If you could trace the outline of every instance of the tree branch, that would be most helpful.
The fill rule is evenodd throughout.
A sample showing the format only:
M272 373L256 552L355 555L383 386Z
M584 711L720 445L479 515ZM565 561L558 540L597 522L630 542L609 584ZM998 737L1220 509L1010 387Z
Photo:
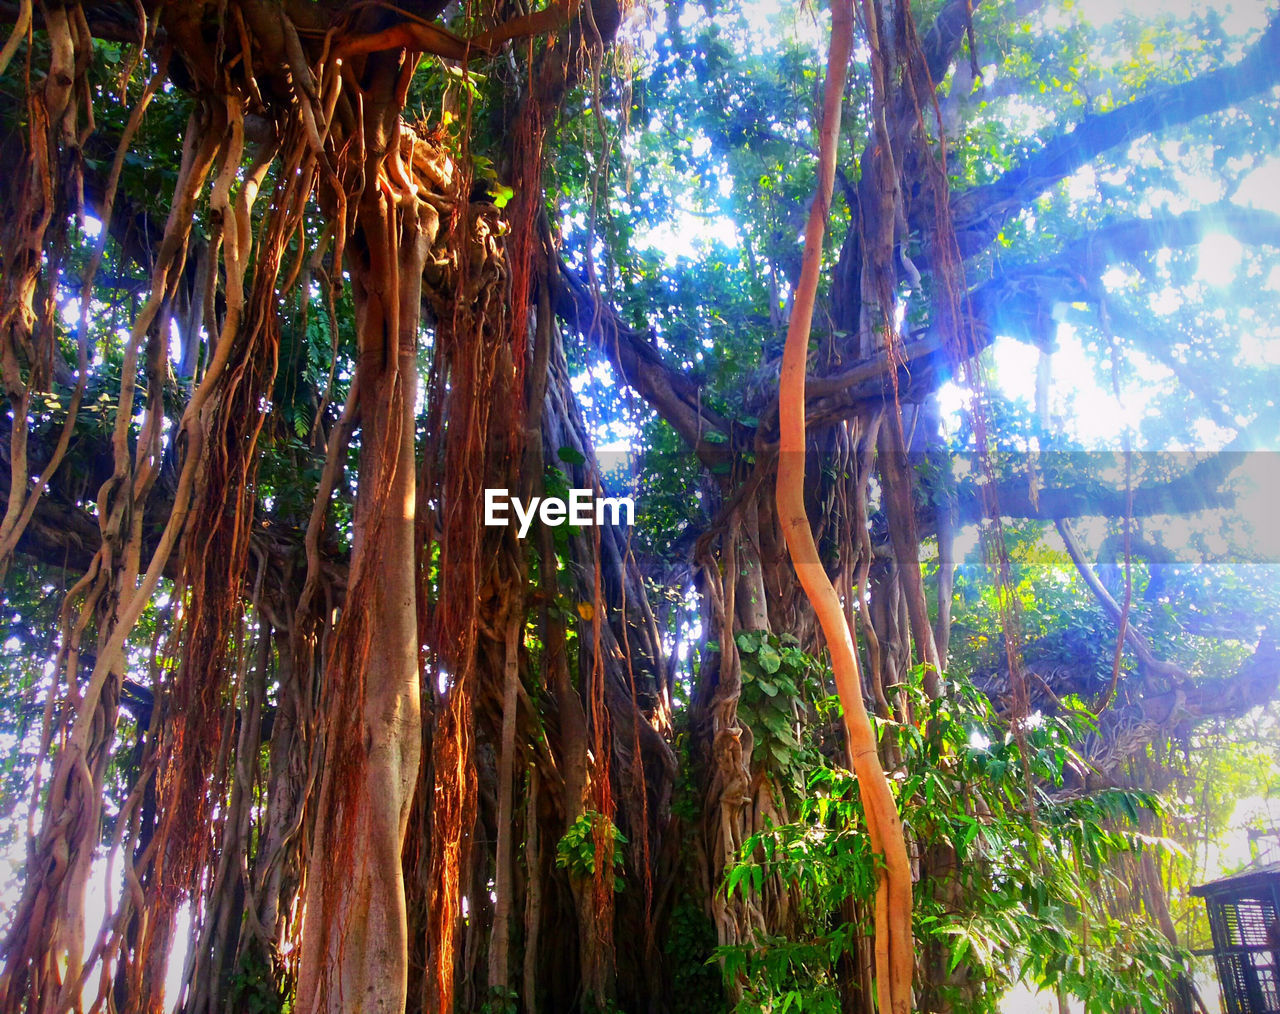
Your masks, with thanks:
M1166 482L1136 486L1133 491L1132 517L1192 514L1203 510L1229 508L1235 504L1235 495L1221 488L1223 482L1241 460L1243 452L1225 451L1209 455L1183 474ZM1126 510L1126 496L1123 490L1101 486L1096 482L1082 482L1069 486L1040 489L1034 496L1026 479L1011 479L999 483L995 500L1002 517L1050 520L1080 517L1123 517ZM960 494L957 509L960 520L970 522L983 518L984 503L979 491L971 485Z
M970 258L991 243L1009 219L1043 191L1109 149L1163 129L1179 125L1239 103L1264 92L1280 81L1280 19L1275 17L1250 51L1236 65L1200 75L1182 84L1158 89L1104 115L1089 116L1066 133L1060 134L995 181L957 195L952 203L956 234L963 255Z
M1098 718L1098 729L1077 746L1090 771L1077 773L1077 784L1068 786L1068 790L1106 788L1121 765L1155 741L1185 735L1206 722L1243 717L1254 708L1275 700L1280 689L1280 649L1272 629L1265 630L1254 651L1231 675L1181 683L1147 694L1140 682L1121 683L1121 699ZM1034 654L1026 660L1025 669L1031 680L1033 706L1052 712L1058 709L1062 698L1072 694L1087 696L1104 684L1104 676L1085 658L1065 660L1056 654L1038 658ZM1004 710L1008 687L1008 671L1001 667L974 674L975 685L992 701L998 712Z
M1121 605L1117 603L1091 567L1066 518L1057 518L1054 523L1073 563L1090 591L1115 623L1125 625L1125 638L1134 650L1144 673L1185 681L1189 678L1185 670L1175 664L1163 661L1156 657L1148 642L1124 614Z
M660 414L708 465L727 459L730 453L728 444L706 440L707 434L714 430L729 437L738 429L748 433L703 404L701 386L668 365L646 336L623 323L614 308L597 299L586 282L560 258L559 275L554 294L555 311L560 318L605 355L620 377Z
M969 304L984 346L999 333L1045 346L1053 336L1045 333L1052 305L1057 302L1098 302L1096 280L1105 268L1119 261L1135 262L1139 256L1163 248L1192 246L1213 231L1224 231L1245 244L1280 247L1280 216L1231 204L1221 204L1177 215L1163 214L1141 219L1127 219L1109 223L1064 246L1057 254L1045 260L1009 269L969 291Z

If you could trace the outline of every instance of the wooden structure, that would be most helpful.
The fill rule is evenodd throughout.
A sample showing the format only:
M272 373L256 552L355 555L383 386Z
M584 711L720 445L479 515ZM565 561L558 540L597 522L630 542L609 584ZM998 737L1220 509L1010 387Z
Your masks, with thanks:
M1205 899L1212 933L1214 955L1228 1014L1280 1014L1280 862L1252 869L1192 889L1192 894Z

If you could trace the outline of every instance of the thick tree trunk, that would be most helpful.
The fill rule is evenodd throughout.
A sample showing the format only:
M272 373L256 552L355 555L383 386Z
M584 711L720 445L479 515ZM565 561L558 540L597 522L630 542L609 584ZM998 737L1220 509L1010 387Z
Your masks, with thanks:
M421 752L414 526L416 483L415 451L416 361L422 274L431 237L418 220L418 203L406 200L398 209L375 183L360 212L361 228L351 260L357 316L360 385L364 401L359 490L351 570L354 578L338 635L363 639L342 656L358 671L338 674L339 678L360 680L359 743L329 741L329 763L310 866L297 1010L305 1012L401 1012L406 1001L408 940L401 853ZM356 784L339 784L334 775L338 751L360 750L363 761L353 769ZM339 821L329 801L333 792L345 795ZM347 860L342 869L332 870L336 856Z

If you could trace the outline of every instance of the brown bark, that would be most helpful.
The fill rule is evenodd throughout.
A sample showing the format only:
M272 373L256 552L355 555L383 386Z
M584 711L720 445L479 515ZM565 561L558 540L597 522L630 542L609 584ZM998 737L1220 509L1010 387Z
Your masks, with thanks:
M511 914L513 901L513 813L514 797L513 772L516 747L516 714L519 684L518 648L523 626L523 611L519 610L508 620L505 632L501 738L498 749L498 773L497 844L495 858L494 891L496 898L494 905L494 924L489 946L488 984L491 991L506 991L509 980L508 964Z
M524 932L522 970L523 1009L528 1014L537 1014L537 984L538 952L542 915L542 865L538 811L540 778L537 765L530 765L528 776L525 828L525 847L527 886L524 919Z
M900 416L893 409L893 416L879 430L879 450L880 472L883 479L891 543L896 558L899 583L904 596L912 635L919 662L925 667L924 686L930 697L938 697L940 667L933 631L930 623L919 558L919 539L916 529L912 473L907 460Z
M421 751L414 526L416 361L422 274L432 235L413 197L395 203L376 175L361 205L352 270L357 313L360 385L363 399L360 483L352 559L353 589L337 636L362 637L353 654L340 655L355 671L331 673L331 679L359 681L358 740L328 743L330 757L312 854L297 1010L313 1014L323 1011L346 1012L402 1011L406 1002L408 941L401 854ZM362 761L353 771L353 785L335 777L336 753L345 750L359 751ZM343 795L341 810L333 806L333 794Z

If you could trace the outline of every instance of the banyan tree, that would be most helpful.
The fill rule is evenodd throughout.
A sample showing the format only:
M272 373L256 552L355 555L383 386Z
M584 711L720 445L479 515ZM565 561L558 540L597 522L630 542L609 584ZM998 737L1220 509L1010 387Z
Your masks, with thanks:
M10 0L0 4L0 374L9 410L0 421L4 848L15 869L4 896L0 1013L271 1011L992 1011L1016 980L1111 1010L1200 1008L1177 852L1225 821L1211 766L1275 735L1267 710L1280 680L1272 587L1240 554L1235 480L1274 443L1278 216L1266 207L1280 115L1280 18L1194 10L1183 23L1123 16L1096 32L1074 5L1021 0L833 0L828 8L590 0L398 3L386 0ZM636 502L581 523L486 524L492 492L530 503L575 491ZM1112 416L1063 398L1090 371ZM1227 534L1188 536L1193 516Z

